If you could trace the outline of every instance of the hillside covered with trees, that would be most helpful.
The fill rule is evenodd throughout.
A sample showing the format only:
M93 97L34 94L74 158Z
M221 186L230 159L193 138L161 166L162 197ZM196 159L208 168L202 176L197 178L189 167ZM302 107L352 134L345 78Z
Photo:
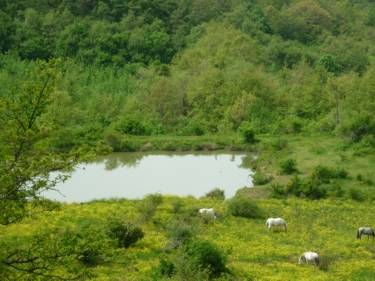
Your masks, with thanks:
M12 95L8 87L25 80L25 69L34 69L38 60L61 59L55 102L51 105L48 118L54 118L64 129L56 146L68 148L78 143L103 139L117 150L127 150L120 145L125 135L151 135L162 134L185 135L224 134L233 133L244 127L252 127L257 134L264 133L280 134L325 132L346 137L358 143L365 137L373 139L375 131L374 57L375 49L375 9L373 1L293 1L189 0L147 1L94 0L70 1L56 0L20 1L2 1L0 7L0 34L1 96Z

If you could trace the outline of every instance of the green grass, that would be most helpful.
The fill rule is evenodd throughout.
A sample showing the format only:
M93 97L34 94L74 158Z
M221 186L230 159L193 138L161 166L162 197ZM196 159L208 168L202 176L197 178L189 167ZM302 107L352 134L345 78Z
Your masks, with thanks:
M254 168L257 172L261 171L273 176L274 180L260 187L257 187L257 192L241 188L240 192L253 196L259 194L261 199L267 196L271 190L271 184L278 183L285 186L290 180L291 176L280 175L280 164L283 160L291 158L296 161L300 177L305 178L311 174L316 166L320 165L327 166L337 169L343 169L349 172L348 179L342 180L336 180L345 192L352 188L359 189L368 200L373 200L375 198L372 194L375 190L375 186L370 185L374 178L373 175L375 159L374 153L369 153L358 156L355 152L358 150L355 145L348 143L341 138L328 136L282 137L286 140L287 144L282 150L275 149L273 145L278 142L279 138L275 137L263 136L259 145L263 148ZM360 183L356 178L356 174L361 174L366 181ZM375 152L373 147L372 152Z

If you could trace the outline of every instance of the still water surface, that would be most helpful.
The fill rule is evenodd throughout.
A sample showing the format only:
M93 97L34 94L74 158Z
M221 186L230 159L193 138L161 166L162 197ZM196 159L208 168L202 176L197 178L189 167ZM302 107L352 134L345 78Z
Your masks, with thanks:
M61 192L52 191L45 193L45 197L63 202L86 202L94 199L113 198L126 198L131 199L142 198L149 193L157 193L184 196L191 195L197 197L203 196L214 188L218 188L224 190L227 199L233 196L239 188L252 187L252 177L253 173L250 169L250 163L255 158L255 154L240 152L225 152L221 151L207 152L140 152L116 153L106 156L101 156L91 163L78 168L72 173L72 177L64 183L59 183L56 188Z

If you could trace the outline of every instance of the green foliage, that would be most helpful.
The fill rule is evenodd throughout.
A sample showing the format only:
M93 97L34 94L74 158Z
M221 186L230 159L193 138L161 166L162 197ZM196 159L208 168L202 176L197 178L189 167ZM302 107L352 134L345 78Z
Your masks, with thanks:
M246 127L248 128L240 128L239 130L245 142L245 143L254 144L256 142L255 133L254 129L252 128Z
M4 280L24 279L26 277L31 280L43 278L50 279L90 278L91 274L88 268L97 265L103 261L108 250L112 245L111 241L105 237L104 233L99 229L90 225L80 225L78 228L48 229L43 228L31 235L26 235L26 240L18 238L12 237L14 239L3 238L0 244L0 251L2 258L0 262L1 266L0 277Z
M322 183L311 178L311 177L304 180L295 175L291 180L285 187L285 190L286 194L292 194L295 196L303 198L306 197L310 199L318 199L325 198L327 194L327 186L322 185Z
M6 225L14 223L31 214L46 211L50 211L58 207L57 202L50 202L41 195L41 191L53 189L57 182L65 180L70 176L68 174L60 175L51 180L48 173L59 170L71 171L74 166L91 159L95 156L95 150L105 152L107 147L90 148L86 145L80 148L76 148L66 153L57 153L51 150L55 135L59 128L53 124L53 120L46 120L42 118L48 110L48 106L54 101L54 89L58 75L54 72L61 60L52 59L48 62L40 62L34 71L27 70L27 80L12 87L12 96L1 96L0 105L0 126L2 130L0 137L0 142L2 149L0 155L1 163L0 180L1 184L0 205L3 211L0 215L0 224Z
M171 257L171 262L173 263L173 276L169 279L173 280L200 281L210 280L210 272L208 268L203 268L198 264L197 259L188 254L185 249L182 247L178 249L176 254ZM169 267L172 267L170 264Z
M298 169L297 168L297 163L295 159L290 158L285 160L284 160L280 162L280 166L281 170L280 173L283 174L290 175L295 173L299 173Z
M348 174L348 172L346 170L342 169L336 169L319 164L319 165L314 168L313 177L315 177L322 182L327 183L332 179L336 178L341 179L339 178L343 179L347 178Z
M220 188L216 188L207 193L205 195L206 198L215 198L221 200L225 200L225 191L223 190L218 189Z
M145 135L146 131L145 127L143 125L140 121L133 119L135 118L129 117L124 117L117 123L115 127L116 131L117 131L124 134L137 135Z
M179 135L184 136L200 136L204 135L205 131L204 127L199 123L185 118L181 118L181 122L180 120L181 125L179 126L183 126L178 133Z
M236 216L248 218L256 218L261 216L262 212L257 203L255 200L247 196L243 195L236 195L228 200L228 212L234 216Z
M265 174L267 173L258 172L253 175L253 181L254 185L264 185L272 181L273 177L270 175Z
M177 248L181 245L188 243L191 239L195 237L196 233L192 226L186 224L182 222L175 221L168 225L166 230L166 234L169 240L169 243L168 248L173 249Z
M168 259L165 259L163 258L159 260L158 270L160 274L164 276L171 277L173 274L175 266L174 266L173 262Z
M158 205L160 205L163 201L162 195L160 193L156 193L154 194L150 194L146 195L142 201L140 201L138 207L137 205L137 209L141 217L142 222L143 221L149 221L155 214Z
M365 198L363 193L360 190L356 188L350 188L349 191L349 197L354 200L357 201L361 202L364 201Z
M286 188L282 185L277 183L275 184L271 184L272 191L269 196L270 198L281 199L285 199L287 195L285 189Z
M277 138L277 140L268 145L271 147L276 150L281 150L285 149L288 145L288 140L284 138Z
M316 64L317 66L322 65L327 71L332 73L336 75L336 76L340 74L341 70L341 68L340 64L336 61L336 57L330 54L326 54L328 55L322 55L324 56L320 57Z
M368 113L369 112L365 112L360 115L353 116L352 120L347 120L345 123L340 125L339 130L343 135L348 137L351 141L355 142L359 142L367 135L375 135L375 122L373 117L372 114Z
M208 269L210 276L214 277L218 277L222 273L224 273L228 271L226 267L226 260L227 260L226 256L220 248L213 243L209 241L203 240L194 240L187 244L184 248L185 251L189 256L195 266L196 269Z
M163 198L161 194L162 193L156 193L152 194L147 194L144 198L145 201L152 205L158 206L163 203Z
M142 228L138 226L135 222L126 219L110 218L107 228L107 232L109 237L117 241L118 248L119 247L129 248L128 247L144 237L145 233L143 232Z
M173 202L172 207L173 213L177 214L177 213L181 212L183 205L183 204L181 199L177 197Z

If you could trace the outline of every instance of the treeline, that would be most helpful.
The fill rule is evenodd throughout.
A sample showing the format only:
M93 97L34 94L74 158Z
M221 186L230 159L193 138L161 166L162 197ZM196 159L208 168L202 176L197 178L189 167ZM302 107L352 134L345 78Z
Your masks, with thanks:
M375 52L375 1L265 0L254 1L232 0L210 0L128 1L112 0L94 1L40 0L34 1L2 1L0 5L0 65L1 96L10 96L9 86L20 84L25 78L25 69L33 69L38 60L47 60L52 57L61 59L60 76L55 102L45 117L56 121L63 129L58 138L60 147L68 147L81 142L103 139L121 151L121 143L126 135L176 134L181 135L225 134L236 132L244 127L251 128L257 133L274 133L278 134L328 132L342 135L353 141L373 141L375 133L375 90L373 76L375 69L373 59Z

